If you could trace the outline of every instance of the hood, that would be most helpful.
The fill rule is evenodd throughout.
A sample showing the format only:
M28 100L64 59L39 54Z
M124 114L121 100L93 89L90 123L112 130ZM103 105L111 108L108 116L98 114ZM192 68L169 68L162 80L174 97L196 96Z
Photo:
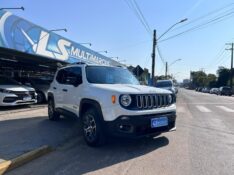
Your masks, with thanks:
M171 89L173 88L170 86L166 87L160 87L160 89L172 90Z
M130 94L149 94L156 93L160 94L171 93L170 91L153 87L143 85L139 85L123 84L93 84L94 87L106 90L113 91L121 93Z
M0 85L0 89L5 89L6 90L18 92L19 91L35 91L34 88L22 85Z

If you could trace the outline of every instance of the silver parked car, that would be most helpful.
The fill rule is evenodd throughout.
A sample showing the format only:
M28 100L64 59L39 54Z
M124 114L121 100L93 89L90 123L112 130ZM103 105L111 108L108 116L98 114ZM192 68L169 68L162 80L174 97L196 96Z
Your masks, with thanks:
M210 94L214 94L218 95L219 93L219 88L213 88L210 90Z
M0 76L0 106L12 106L34 104L37 102L37 95L34 88L26 86L25 86L10 78Z
M174 85L172 80L159 80L157 81L155 86L158 88L160 88L168 90L175 94L179 93L178 92L178 90Z

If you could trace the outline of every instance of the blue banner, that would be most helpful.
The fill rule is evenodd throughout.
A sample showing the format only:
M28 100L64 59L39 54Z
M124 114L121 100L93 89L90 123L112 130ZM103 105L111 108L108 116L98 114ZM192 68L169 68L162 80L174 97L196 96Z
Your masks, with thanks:
M119 63L111 59L92 50L72 41L65 38L57 34L45 29L19 17L16 16L9 12L5 11L0 11L0 47L4 47L13 49L32 54L35 54L48 57L52 59L63 61L71 63L82 61L86 62L107 65L119 65Z

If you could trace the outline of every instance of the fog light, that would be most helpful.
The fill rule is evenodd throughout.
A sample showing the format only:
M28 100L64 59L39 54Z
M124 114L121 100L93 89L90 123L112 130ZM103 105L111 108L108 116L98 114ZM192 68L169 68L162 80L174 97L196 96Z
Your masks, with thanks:
M125 116L123 116L122 118L121 116L121 120L129 120L129 117Z
M119 126L120 131L127 132L131 132L133 130L133 126L129 125L121 124Z

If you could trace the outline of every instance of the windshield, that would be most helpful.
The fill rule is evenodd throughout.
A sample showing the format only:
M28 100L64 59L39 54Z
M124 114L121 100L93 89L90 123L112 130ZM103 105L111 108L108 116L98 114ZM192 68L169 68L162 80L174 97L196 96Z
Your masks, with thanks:
M0 85L19 85L21 84L16 81L9 78L4 77L0 77Z
M231 90L231 88L229 87L223 87L223 90Z
M159 81L156 83L156 87L160 87L158 88L163 87L172 87L172 82L170 81Z
M130 84L139 85L139 84L138 80L134 77L132 73L131 73L126 69L121 68L117 67L113 67L97 66L87 66L86 69L86 73L87 79L89 83L100 84Z

